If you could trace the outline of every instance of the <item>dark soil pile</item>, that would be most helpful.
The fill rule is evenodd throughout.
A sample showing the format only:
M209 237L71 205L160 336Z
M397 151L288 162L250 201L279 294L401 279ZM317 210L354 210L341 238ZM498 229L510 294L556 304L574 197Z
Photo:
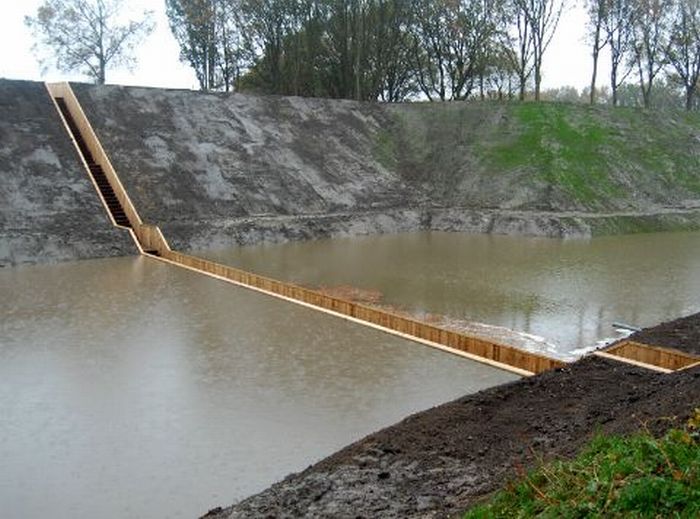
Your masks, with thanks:
M700 368L669 374L661 374L598 357L588 357L567 367L477 393L412 416L397 424L373 434L297 474L293 474L265 491L229 508L211 513L212 517L445 517L457 514L542 458L573 456L596 431L611 433L629 433L643 427L658 433L685 419L694 407L700 405Z
M654 327L645 329L630 336L629 339L646 344L676 349L691 354L700 355L700 313L660 324Z

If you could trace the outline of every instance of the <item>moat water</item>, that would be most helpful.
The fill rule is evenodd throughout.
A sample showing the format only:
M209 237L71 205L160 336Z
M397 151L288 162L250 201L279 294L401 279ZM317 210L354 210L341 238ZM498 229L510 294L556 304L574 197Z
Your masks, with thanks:
M586 240L571 240L427 232L422 233L337 239L242 247L223 251L209 251L200 255L259 273L309 286L332 286L346 285L382 293L383 303L417 315L437 314L462 322L479 322L542 338L531 347L569 360L596 346L598 341L617 336L613 322L646 326L700 310L700 233L666 233L605 237ZM497 339L503 338L502 331L485 329Z
M102 518L197 517L213 506L230 504L370 433L415 412L462 395L514 379L514 375L447 354L358 325L145 258L122 258L0 270L0 517L98 517ZM336 273L351 263L339 251L322 262L338 261ZM391 254L387 255L385 275L398 284ZM312 244L300 267L317 255L321 244ZM366 282L375 285L382 276L378 272ZM368 251L367 242L358 239L359 251ZM271 258L267 249L260 249L260 258ZM277 248L287 259L289 249ZM355 262L365 259L358 251Z

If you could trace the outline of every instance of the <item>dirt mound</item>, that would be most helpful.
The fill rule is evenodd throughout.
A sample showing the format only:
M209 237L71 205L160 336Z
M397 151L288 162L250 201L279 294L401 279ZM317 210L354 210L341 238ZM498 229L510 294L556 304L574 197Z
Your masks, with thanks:
M700 314L693 314L693 315L663 323L657 326L637 332L630 336L629 339L646 344L676 349L688 353L696 355L700 355Z
M657 433L687 415L700 401L700 369L663 375L601 358L589 357L567 367L481 392L412 416L397 424L367 437L298 474L294 474L267 490L213 516L218 517L412 517L449 516L464 509L543 457L571 456L597 431L624 433L636 430L643 425Z

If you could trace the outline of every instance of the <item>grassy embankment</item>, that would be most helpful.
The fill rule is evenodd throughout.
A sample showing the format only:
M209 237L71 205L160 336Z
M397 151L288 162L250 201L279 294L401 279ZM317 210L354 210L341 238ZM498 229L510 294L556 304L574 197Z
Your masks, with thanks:
M683 429L672 429L663 437L658 439L645 432L629 437L597 436L574 461L558 461L542 465L496 494L486 503L473 508L465 514L464 519L537 517L700 517L700 409L696 409L695 415Z
M471 103L419 103L392 108L393 124L376 135L375 158L385 167L427 187L432 203L473 207L496 207L529 210L578 211L601 213L618 211L641 212L664 207L682 207L690 200L700 200L700 113L662 113L634 109L551 103L512 103L475 102ZM627 232L653 231L684 224L668 218L664 221L623 219L605 224ZM608 234L616 229L601 227L601 234Z

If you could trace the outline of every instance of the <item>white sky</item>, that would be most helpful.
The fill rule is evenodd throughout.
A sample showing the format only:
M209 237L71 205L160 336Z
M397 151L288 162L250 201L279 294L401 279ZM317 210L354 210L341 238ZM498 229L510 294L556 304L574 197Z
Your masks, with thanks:
M136 53L137 65L133 72L125 69L111 69L107 71L107 83L177 88L197 88L197 82L193 71L179 60L179 49L170 31L165 13L165 0L130 0L128 5L136 15L145 9L155 11L156 30L139 48ZM35 14L42 0L0 0L0 50L0 77L15 79L54 81L70 80L83 81L88 80L79 74L66 74L50 69L43 74L32 49L33 41L30 31L24 24L24 16ZM589 84L592 67L590 51L584 42L585 34L585 14L581 6L569 7L562 17L558 31L545 56L543 68L543 88L571 85L581 89ZM599 85L606 84L608 58L603 54L599 68Z

